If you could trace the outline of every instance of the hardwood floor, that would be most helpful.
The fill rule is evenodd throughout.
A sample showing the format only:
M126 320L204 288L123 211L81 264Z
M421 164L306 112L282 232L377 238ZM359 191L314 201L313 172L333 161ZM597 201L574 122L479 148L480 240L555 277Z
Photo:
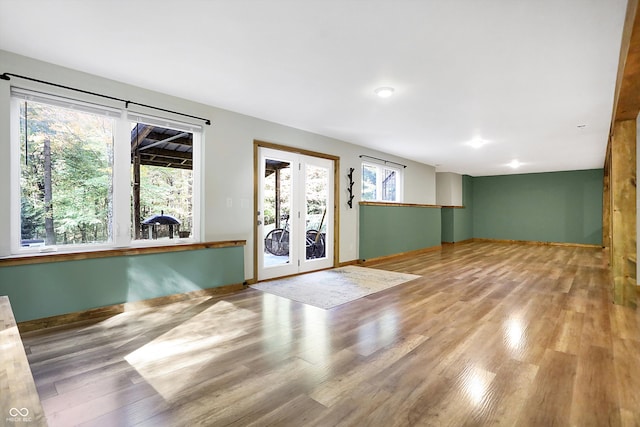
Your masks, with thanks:
M451 246L410 259L381 263L372 267L422 275L421 278L327 311L250 289L227 296L198 298L151 309L123 313L103 321L61 330L26 333L22 338L50 426L89 425L120 426L228 425L297 426L370 425L375 426L441 425L595 426L640 424L640 315L631 309L613 305L602 254L598 249L480 243Z

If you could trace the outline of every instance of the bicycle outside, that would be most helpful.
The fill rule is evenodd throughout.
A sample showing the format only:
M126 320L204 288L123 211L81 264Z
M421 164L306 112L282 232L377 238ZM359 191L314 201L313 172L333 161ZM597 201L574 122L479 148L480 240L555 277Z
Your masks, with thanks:
M270 253L277 256L289 256L289 215L281 215L284 222L284 226L280 228L276 228L270 231L265 238L264 242L265 250ZM325 235L318 230L310 229L306 231L305 239L306 253L306 259L313 259L325 257ZM326 212L325 210L322 217L319 228L321 230Z

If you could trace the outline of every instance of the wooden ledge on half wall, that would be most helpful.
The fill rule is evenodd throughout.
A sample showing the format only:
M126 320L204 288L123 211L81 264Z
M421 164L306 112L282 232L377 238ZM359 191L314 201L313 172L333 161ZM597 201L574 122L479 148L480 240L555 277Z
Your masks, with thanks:
M375 206L394 207L392 206L399 207L414 207L435 208L442 208L442 205L424 204L400 203L394 202L364 201L360 201L358 205L365 206ZM445 207L450 207L449 205Z
M17 255L0 258L0 267L57 262L123 256L164 253L206 249L245 246L247 240L228 240L226 241L218 241L191 243L180 243L169 245L130 247L123 248L86 251L82 252L54 253L47 253L23 255Z

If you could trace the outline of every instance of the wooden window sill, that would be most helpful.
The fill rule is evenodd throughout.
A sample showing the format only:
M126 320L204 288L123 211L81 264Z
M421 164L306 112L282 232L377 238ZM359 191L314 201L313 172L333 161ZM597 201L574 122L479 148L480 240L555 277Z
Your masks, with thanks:
M219 248L241 246L246 245L246 240L230 240L228 241L219 241L192 243L179 244L155 246L133 247L99 250L82 252L60 253L49 253L22 255L16 255L0 258L0 267L58 262L122 256L150 254L187 251L214 248Z

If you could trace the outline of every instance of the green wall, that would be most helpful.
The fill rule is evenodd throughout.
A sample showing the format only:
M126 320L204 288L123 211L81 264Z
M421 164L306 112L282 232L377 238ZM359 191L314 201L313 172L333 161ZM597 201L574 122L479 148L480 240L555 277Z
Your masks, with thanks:
M389 255L441 245L441 208L414 206L401 206L359 205L359 258L363 260Z
M85 310L105 306L239 283L244 282L244 247L237 246L155 254L113 257L5 267L0 268L0 295L8 295L17 321L24 321Z
M473 177L464 174L462 178L463 194L463 204L464 208L454 209L454 242L472 239L474 237L473 222Z
M463 204L464 208L442 208L442 242L454 243L474 238L473 231L473 177L463 174L462 178Z
M592 244L600 245L602 241L602 221L603 169L515 175L478 177L473 178L473 235L477 238Z
M455 242L455 223L454 214L455 208L449 208L443 207L441 210L441 225L442 229L441 236L441 241L444 242L451 243Z

